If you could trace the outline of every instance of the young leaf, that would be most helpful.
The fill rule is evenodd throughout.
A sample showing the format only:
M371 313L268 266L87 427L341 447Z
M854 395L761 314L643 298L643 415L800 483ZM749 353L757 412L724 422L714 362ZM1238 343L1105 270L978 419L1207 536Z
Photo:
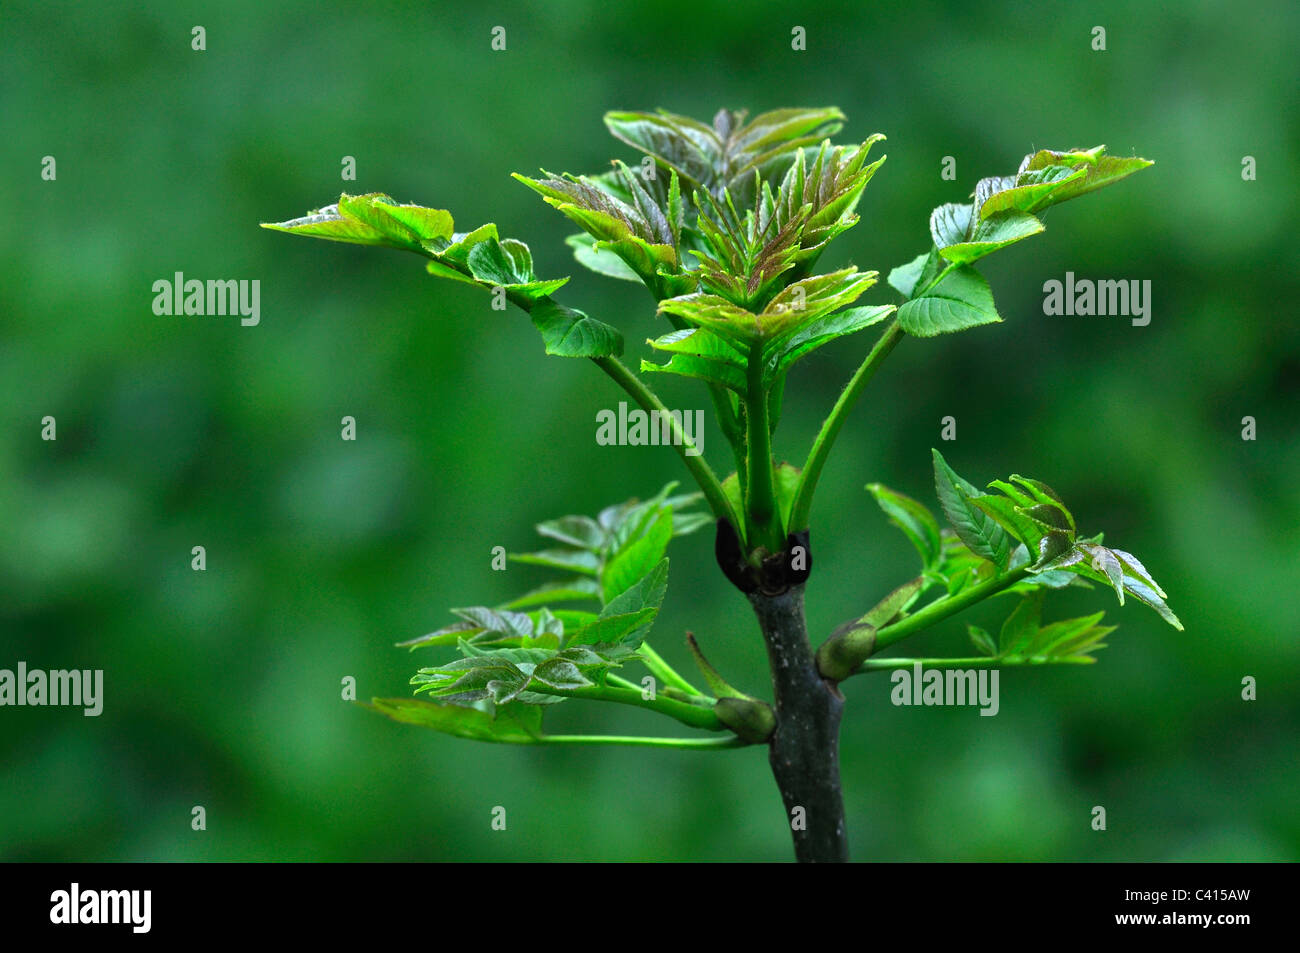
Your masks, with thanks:
M448 211L411 205L399 205L381 192L352 197L344 193L338 203L319 209L299 218L277 223L262 223L262 227L306 236L359 244L384 246L422 252L424 242L432 243L451 238L453 222Z
M766 172L800 149L838 131L843 114L833 107L825 109L784 109L762 114L744 126L745 113L722 110L716 115L712 126L661 110L657 114L630 112L606 113L605 124L614 137L651 156L665 169L675 171L690 190L707 190L719 198L728 187L733 191L751 181L754 171Z
M940 248L940 254L945 258L959 264L968 264L1002 248L1043 231L1044 225L1033 215L1017 211L1007 211L978 221L965 239Z
M1020 168L1020 175L1045 169L1052 166L1063 165L1084 171L1083 177L1066 177L1060 183L1060 187L1050 192L1038 208L1060 203L1117 182L1154 164L1151 160L1135 157L1121 157L1106 155L1104 146L1097 146L1090 150L1074 150L1067 152L1043 150L1025 157Z
M793 363L814 350L831 341L862 330L882 321L897 309L892 305L879 306L863 306L848 308L815 320L777 343L767 358L767 368L769 380L787 372Z
M705 247L694 248L694 255L699 263L699 278L701 287L741 308L752 310L762 308L778 290L783 282L782 276L794 268L800 258L802 229L812 208L802 207L785 221L749 210L743 216L736 211L731 192L726 191L720 203L706 193L695 193L694 198L698 213L695 225L705 242Z
M602 612L602 617L607 617L650 609L658 610L663 601L666 591L669 562L665 556L648 573L609 602Z
M537 524L534 529L538 534L571 546L596 552L600 551L606 543L606 534L596 521L589 517L571 515Z
M907 264L898 266L892 269L888 277L888 283L906 298L911 298L918 289L924 289L938 275L941 264L937 250L933 248L928 252L921 254Z
M549 549L532 553L516 554L508 554L509 559L522 563L543 566L550 568L577 572L593 576L597 574L601 560L598 555L585 551L577 550Z
M995 657L999 654L998 645L987 631L980 627L968 624L967 631L970 638L977 651L983 655Z
M444 733L473 740L500 743L531 744L539 742L542 711L534 708L536 719L532 720L498 710L495 715L480 708L448 704L439 704L416 699L398 698L373 698L370 704L361 703L364 707L397 721L431 728Z
M577 233L566 238L566 242L573 250L575 260L590 270L609 277L640 283L642 278L634 271L616 254L607 247L603 248L586 233Z
M1031 644L1039 629L1042 604L1042 591L1036 591L1024 596L1003 625L999 637L998 654L1003 656L1016 655Z
M584 687L594 684L591 680L585 677L573 662L562 658L555 657L537 665L532 674L532 678L547 687L570 690Z
M530 317L542 335L547 354L566 357L604 357L621 355L623 351L623 336L614 328L575 309L560 306L548 298L543 298L533 307Z
M905 534L922 557L923 570L933 570L938 566L942 550L939 524L928 509L918 502L879 483L872 483L866 487L893 524Z
M971 502L991 517L1032 552L1037 553L1039 544L1044 534L1035 521L1024 515L1014 501L1005 497L987 494L972 498Z
M986 180L984 189L977 187L981 220L1009 211L1033 212L1052 204L1048 198L1068 182L1082 178L1085 173L1083 168L1076 169L1063 165L1055 165L1031 171L1022 171L1014 177L997 177Z
M513 177L542 195L545 200L598 240L593 247L598 253L606 249L618 256L641 281L656 292L660 289L661 272L672 275L679 271L679 261L672 234L662 213L644 193L629 194L633 203L624 202L594 180L584 177L556 177L544 172L546 179L534 180L516 173ZM639 205L646 201L658 214L649 217ZM629 175L625 181L636 185L635 178Z
M666 364L658 364L642 358L640 369L643 373L667 373L697 379L709 384L727 388L739 394L744 394L747 390L747 381L743 369L738 369L732 365L689 355L680 354L672 356Z
M498 635L510 638L526 638L533 636L534 628L531 618L525 614L511 611L498 611L479 606L465 608L451 609L453 613L481 629L483 635Z
M697 293L661 301L660 312L674 314L724 337L745 349L758 341L770 341L792 334L837 309L851 303L875 282L876 272L858 273L854 267L813 277L792 283L775 296L760 313L756 314L716 295Z
M361 244L387 246L416 252L430 258L426 268L433 275L490 288L503 287L532 301L542 297L564 285L568 279L538 280L533 272L531 255L526 244L512 239L499 239L495 226L490 223L468 233L454 233L452 216L444 210L399 204L379 192L354 197L344 193L337 204L319 210L304 217L280 223L263 223L263 227L307 236Z
M866 185L885 160L883 156L867 167L865 161L874 143L884 139L884 135L874 134L861 145L830 148L829 143L823 143L811 168L807 168L804 150L799 150L775 197L765 188L759 217L773 217L778 230L807 207L806 220L801 231L796 260L810 264L833 238L854 225L858 220L855 209Z
M921 296L907 301L898 309L898 321L903 330L915 336L929 337L944 333L953 333L977 326L1002 321L995 309L992 294L985 279L968 265L955 269Z
M526 244L512 239L499 240L489 239L473 246L467 256L467 263L473 277L481 284L487 287L503 287L508 290L520 292L533 299L549 295L567 282L568 278L545 281L536 280L533 270L531 254Z
M959 537L975 554L991 561L1000 569L1006 568L1010 556L1011 544L1007 534L995 520L971 501L983 495L971 484L956 474L936 449L933 453L937 495L946 516Z
M611 555L600 574L600 581L605 602L609 603L616 597L645 577L662 559L673 533L673 519L671 507L658 511L648 530Z
M935 247L941 250L966 240L970 231L973 212L971 205L950 203L940 206L933 210L930 220L930 231Z
M637 648L650 629L665 595L669 560L665 557L645 576L607 604L598 619L576 632L570 641L570 645L590 645L601 646L616 642L629 649Z

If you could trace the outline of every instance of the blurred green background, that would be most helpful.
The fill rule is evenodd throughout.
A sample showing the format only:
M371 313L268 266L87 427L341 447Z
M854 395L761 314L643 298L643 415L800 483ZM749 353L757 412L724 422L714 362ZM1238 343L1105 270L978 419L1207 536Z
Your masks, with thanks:
M531 548L535 521L650 493L686 473L671 452L595 445L595 415L622 395L590 364L549 358L520 312L494 313L478 291L429 278L414 255L293 239L256 228L363 190L452 210L461 229L489 220L531 244L541 276L575 275L560 298L622 328L634 360L661 329L641 289L582 271L561 242L574 229L508 173L599 170L631 153L604 133L603 111L662 107L707 119L716 109L838 104L850 117L842 141L884 131L889 159L863 196L860 222L822 261L887 271L925 249L930 208L966 197L979 176L1010 172L1031 148L1097 145L1157 160L1152 171L1047 215L1047 232L986 262L1005 323L942 339L904 341L866 392L828 467L814 511L810 625L822 635L914 572L912 551L861 488L873 479L932 502L929 454L945 414L958 418L947 459L977 484L1018 471L1054 484L1086 529L1138 554L1169 592L1185 633L1098 590L1049 600L1049 619L1105 608L1121 625L1094 667L1004 672L1001 713L892 707L884 675L848 682L842 758L853 854L859 860L1300 860L1296 589L1300 550L1300 349L1296 325L1296 5L913 3L898 12L856 2L479 5L233 3L9 5L0 37L7 225L0 233L3 315L0 358L0 667L105 669L105 714L53 708L0 709L0 860L788 859L791 845L763 751L548 750L479 745L388 722L340 701L340 678L355 676L361 696L402 694L421 660L392 645L449 622L448 606L499 602L545 578L528 566L490 572L490 547ZM765 657L746 603L720 579L706 533L675 542L671 591L653 641L684 668L686 627L738 686L765 692ZM776 452L796 461L875 332L821 349L792 374ZM1152 280L1153 321L1042 315L1042 282L1065 274ZM173 275L261 280L261 319L154 316L151 283ZM674 732L651 715L572 702L551 713L560 731ZM903 645L903 654L966 654L963 621L999 624L1001 602ZM669 407L708 407L691 381L656 379ZM717 468L728 461L714 429L705 440ZM508 831L489 829L492 806L507 806ZM357 418L357 442L339 440L342 416ZM190 571L193 545L207 547L207 572ZM1240 700L1245 675L1259 679L1259 701ZM1090 830L1092 806L1108 809L1108 831ZM43 416L57 417L57 442L39 439ZM191 831L192 806L207 808L208 831ZM357 181L340 181L340 160L356 156ZM493 26L507 27L507 51L489 49ZM807 28L807 52L791 51L793 26ZM1258 440L1240 439L1244 415L1258 419ZM57 181L39 178L44 155L57 158ZM1258 181L1241 180L1244 155L1258 160ZM956 158L957 182L940 179L942 157ZM1091 50L1093 26L1107 28L1107 51ZM192 26L206 28L207 51L191 50ZM882 281L866 302L894 300Z

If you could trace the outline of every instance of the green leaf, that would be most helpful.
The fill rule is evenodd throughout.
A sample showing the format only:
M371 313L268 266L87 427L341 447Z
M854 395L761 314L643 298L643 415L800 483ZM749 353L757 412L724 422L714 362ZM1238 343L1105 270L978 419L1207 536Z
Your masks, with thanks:
M598 556L589 552L557 549L549 549L532 553L516 554L508 554L508 558L517 562L582 573L588 575L595 576L598 570L600 561Z
M526 609L563 602L591 600L600 601L600 589L593 579L579 577L559 582L546 583L505 604L502 608L509 610Z
M556 657L537 665L532 674L533 679L551 688L567 690L579 689L594 684L591 680L585 677L572 661Z
M407 647L413 649L418 647L452 645L457 644L462 638L480 633L482 628L470 622L462 620L428 634L412 639L397 643L397 647Z
M382 211L390 218L395 220L414 236L422 244L432 244L450 240L453 234L453 220L451 214L445 210L428 208L411 204L387 204L382 207Z
M436 252L437 263L455 272L465 280L475 283L472 278L467 277L469 270L468 258L471 251L481 243L500 240L495 224L487 223L469 232L463 233L454 233L451 237L451 243ZM431 261L430 266L431 273L435 263Z
M419 686L415 691L444 699L454 703L480 701L489 699L502 704L516 698L526 685L530 677L519 666L505 658L493 657L466 657L435 667L422 668L411 680L411 684Z
M1029 494L1025 490L1011 482L1000 480L993 480L987 485L991 488L996 489L1003 493L1018 506L1033 506L1037 501L1036 497Z
M854 267L813 277L792 283L778 293L760 313L756 314L717 295L697 293L660 301L659 311L676 315L712 331L745 348L757 341L773 341L806 327L819 318L853 301L875 282L876 272L858 273Z
M648 573L609 602L600 615L608 617L639 611L648 608L658 609L662 604L666 591L669 561L665 556Z
M887 280L904 298L911 298L918 287L923 287L939 273L940 261L937 249L932 248L929 252L923 253L907 264L898 266L891 270Z
M1042 591L1035 591L1022 599L1004 623L999 635L998 654L1004 656L1015 655L1030 645L1038 633L1042 606Z
M435 632L399 643L399 647L420 647L458 644L465 639L472 639L476 641L525 640L534 636L534 623L528 615L507 609L497 610L482 606L476 606L451 610L462 620Z
M599 274L618 279L641 283L641 277L634 271L615 253L607 248L601 248L587 233L577 233L566 238L566 243L573 249L575 259L586 268Z
M556 177L544 172L548 179L534 180L516 173L513 177L542 195L546 202L559 210L597 240L592 249L597 253L607 250L618 256L641 281L657 293L661 282L661 273L671 275L679 271L679 261L672 233L661 210L644 192L635 178L624 169L618 170L627 201L618 198L599 180L572 176Z
M1104 612L1099 612L1090 616L1061 621L1042 627L1024 653L1027 656L1051 657L1057 655L1068 656L1098 641L1114 627L1099 627L1098 624L1104 616Z
M884 161L884 156L868 166L865 161L874 143L885 138L876 133L859 146L841 146L833 149L824 141L811 168L807 167L804 149L798 151L775 197L765 187L759 219L770 218L778 231L807 207L808 211L799 239L800 250L795 255L796 260L809 263L815 259L828 242L858 221L855 209L866 185Z
M605 357L622 355L623 349L623 338L617 330L577 310L563 307L544 297L531 310L532 321L541 333L547 354L566 357Z
M422 252L422 243L444 240L451 236L453 224L451 215L447 211L411 205L399 205L381 192L352 197L344 193L338 203L310 212L306 216L278 223L262 223L262 227L306 236L359 244L385 246Z
M776 354L768 358L769 366L769 377L786 373L793 363L812 351L833 340L862 330L882 321L896 310L894 305L852 307L826 316L806 325L783 341L775 348Z
M971 499L972 503L992 518L1032 552L1037 554L1039 543L1045 534L1038 524L1023 513L1014 501L1005 497L989 494L977 496Z
M1021 173L1031 172L1058 165L1064 165L1084 170L1084 176L1066 179L1046 197L1046 205L1054 205L1115 183L1154 164L1151 160L1135 157L1121 157L1106 155L1104 146L1097 146L1090 150L1074 150L1067 152L1041 150L1024 158L1020 168Z
M942 553L940 528L935 518L926 507L911 498L878 483L871 483L866 487L893 524L905 534L920 554L924 570L932 570L938 566Z
M997 569L987 560L975 554L957 536L952 529L941 529L941 557L938 566L925 574L927 581L943 583L948 596L954 595L966 588L991 578Z
M456 615L478 627L488 634L498 634L508 637L526 638L533 634L533 625L531 619L525 614L509 611L499 611L481 606L462 608L455 608L451 610Z
M529 744L537 743L540 737L541 709L532 709L536 714L535 720L498 710L496 716L479 708L447 704L439 704L417 699L395 698L374 698L369 705L362 703L364 707L397 721L432 728L443 733L478 741L502 743Z
M1009 211L1033 212L1054 203L1048 198L1068 182L1082 178L1085 173L1083 168L1076 169L1063 165L1055 165L1031 171L1023 171L1014 177L985 180L994 188L977 189L977 194L981 197L980 220Z
M696 379L712 385L722 386L741 394L747 392L747 381L744 371L729 364L683 354L676 354L665 365L642 359L639 369L644 373L667 373Z
M1164 598L1168 596L1156 582L1138 559L1130 553L1112 547L1111 552L1120 562L1126 574L1136 576L1138 580L1160 597Z
M596 552L600 551L606 543L606 534L597 522L589 517L572 515L536 524L535 530L538 534L571 546Z
M661 110L657 113L611 112L605 115L606 126L615 137L652 157L665 169L675 171L690 189L711 191L716 197L729 187L733 190L751 181L754 171L768 170L806 145L837 132L844 114L833 107L825 109L784 109L762 114L744 126L745 112L719 111L712 126Z
M612 136L655 158L658 164L666 169L675 171L691 188L702 188L715 179L715 164L720 162L722 144L713 129L695 120L662 111L657 114L630 112L610 112L605 114L604 121Z
M977 651L986 656L996 657L999 653L997 644L986 630L977 626L967 624L968 634Z
M1000 569L1006 568L1009 560L1011 544L1007 534L995 520L971 501L983 495L971 484L956 474L936 449L933 453L937 495L946 516L959 537L973 553L991 561Z
M1123 568L1117 557L1110 550L1103 546L1080 543L1078 547L1090 561L1090 567L1093 571L1101 574L1111 585L1115 591L1120 605L1124 605L1124 575Z
M726 364L737 369L743 374L747 366L747 354L724 338L702 327L692 327L675 331L655 339L646 340L654 349L670 353L688 355Z
M648 607L643 609L600 616L587 625L575 631L568 640L566 647L586 645L602 645L629 642L639 644L641 638L633 638L634 633L643 633L653 621L657 613L657 609Z
M702 327L681 329L648 342L654 349L674 354L667 364L661 365L643 359L640 366L643 372L669 373L698 379L710 384L722 385L743 395L747 389L746 369L748 361L732 343Z
M942 251L946 248L965 241L969 235L973 212L971 204L962 204L948 203L933 210L930 220L930 231L935 247Z
M1145 604L1152 608L1169 624L1179 631L1183 631L1184 627L1176 615L1170 610L1161 596L1141 581L1130 576L1124 576L1124 588Z
M699 279L701 288L744 310L756 311L764 307L785 282L782 276L796 266L801 250L801 234L811 208L802 206L790 219L781 222L749 211L742 216L736 209L730 192L725 192L721 204L705 193L696 193L692 196L698 212L695 225L705 242L692 250L699 264Z
M1007 211L979 221L966 239L940 248L940 255L959 264L968 264L1004 247L1044 231L1044 225L1034 216L1020 211Z
M549 295L567 282L568 278L545 281L537 281L533 272L531 253L526 244L512 239L498 240L489 239L473 246L467 255L467 263L475 279L487 287L503 287L509 290L521 292L534 299Z
M1073 547L1072 535L1060 530L1049 530L1039 542L1036 551L1037 560L1034 568L1035 572L1042 573L1046 567L1056 567L1060 559L1071 552Z
M1074 518L1059 496L1053 489L1041 481L1025 478L1017 474L1011 474L1011 480L1021 485L1031 496L1038 503L1055 505L1065 515L1071 531L1075 530Z
M1001 321L995 310L992 294L986 281L972 267L964 266L952 271L922 296L905 302L898 310L898 321L903 330L915 336L926 337L961 331L972 327Z
M618 643L635 648L646 635L663 601L666 591L669 559L663 558L645 575L610 601L603 609L599 618L574 632L569 641L569 645L599 645L609 643Z
M672 528L673 520L671 507L660 510L647 531L633 540L620 550L611 555L600 575L600 580L604 599L607 604L645 577L659 564L673 535Z

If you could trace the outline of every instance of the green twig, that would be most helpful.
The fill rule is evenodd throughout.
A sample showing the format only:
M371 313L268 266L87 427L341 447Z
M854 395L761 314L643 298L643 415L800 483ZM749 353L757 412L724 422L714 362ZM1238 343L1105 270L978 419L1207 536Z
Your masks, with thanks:
M818 433L801 473L791 513L789 531L795 532L808 527L812 499L821 473L830 451L852 407L879 365L904 335L896 318L881 336L848 383Z
M655 411L673 429L674 447L704 494L716 518L729 520L736 526L735 515L715 473L683 430L677 419L654 393L616 357L600 357L591 359L629 394L647 412Z
M753 345L748 359L746 405L747 445L747 475L745 499L747 525L750 531L745 535L750 546L763 545L771 553L780 552L784 544L780 513L775 494L769 423L768 395L764 386L763 363L763 342L760 338Z
M582 698L630 705L664 714L692 727L719 732L726 729L712 708L680 701L658 693L652 698L646 698L640 688L627 688L611 685L592 685L574 689L564 689L533 684L530 690L563 697Z
M706 697L703 693L678 673L646 642L642 642L637 651L642 657L642 661L654 676L666 686L674 687L692 696Z
M687 749L727 749L745 747L750 743L734 735L723 738L706 738L702 739L659 737L584 735L541 735L535 743L546 744L600 745L617 745Z
M993 668L1006 664L1006 660L995 657L981 656L979 657L943 659L935 658L874 658L864 661L856 671L862 673L873 671L888 671L910 668L919 663L924 668Z
M1025 565L1009 572L992 578L949 597L939 599L892 625L884 627L876 633L875 648L877 652L886 647L927 628L1015 584L1029 574L1029 566Z
M1094 661L1091 657L1077 656L1036 661L1030 658L1017 657L979 656L966 658L901 658L895 657L874 659L868 659L859 666L856 672L863 673L874 671L891 671L901 669L908 669L919 663L923 668L937 669L958 668L998 668L1033 665L1037 666L1057 664L1089 664Z

